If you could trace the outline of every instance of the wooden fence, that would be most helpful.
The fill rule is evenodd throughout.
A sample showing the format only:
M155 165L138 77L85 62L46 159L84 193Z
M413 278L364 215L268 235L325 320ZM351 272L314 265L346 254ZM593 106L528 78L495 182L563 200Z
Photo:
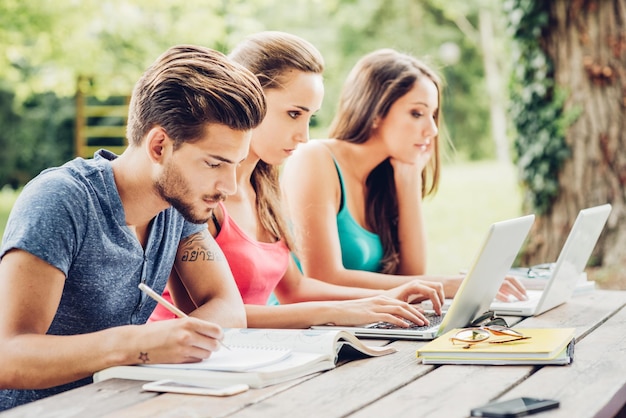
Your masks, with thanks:
M102 99L93 95L89 87L91 82L86 77L79 77L77 85L76 104L75 151L75 155L86 158L93 157L94 152L101 148L105 148L117 154L121 154L127 145L126 134L126 128L128 112L129 96L125 95L112 96Z

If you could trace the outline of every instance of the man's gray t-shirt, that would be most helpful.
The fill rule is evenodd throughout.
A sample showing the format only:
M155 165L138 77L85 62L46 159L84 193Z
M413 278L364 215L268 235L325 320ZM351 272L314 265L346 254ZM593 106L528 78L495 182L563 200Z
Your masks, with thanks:
M17 248L27 251L62 271L67 277L57 312L47 333L57 335L71 335L89 333L121 325L144 324L157 304L137 288L142 281L159 293L163 291L174 262L179 243L182 239L206 229L206 225L188 223L173 207L162 211L152 221L148 240L144 250L133 232L126 226L125 214L115 182L110 161L117 156L101 149L92 159L77 158L60 167L45 170L25 187L14 206L6 226L0 253L2 258L8 250ZM92 382L91 377L79 381L45 390L0 390L0 411L15 406Z

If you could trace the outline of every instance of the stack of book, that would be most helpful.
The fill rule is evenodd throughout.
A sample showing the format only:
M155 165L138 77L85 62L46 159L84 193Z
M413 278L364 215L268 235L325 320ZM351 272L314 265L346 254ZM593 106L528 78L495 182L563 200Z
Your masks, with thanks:
M574 341L575 328L515 328L525 336L530 338L502 343L493 343L505 339L510 340L510 337L502 336L493 336L482 342L470 344L466 344L450 339L459 333L460 329L452 330L430 342L417 351L417 357L421 359L423 364L472 364L495 365L562 365L569 364L573 361Z

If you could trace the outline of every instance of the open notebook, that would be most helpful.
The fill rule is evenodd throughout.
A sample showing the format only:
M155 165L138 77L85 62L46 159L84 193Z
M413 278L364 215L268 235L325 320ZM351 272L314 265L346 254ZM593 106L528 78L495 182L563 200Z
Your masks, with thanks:
M432 323L425 327L413 326L409 328L402 328L385 323L376 323L350 327L329 325L317 326L312 328L340 328L351 332L360 337L411 339L418 340L431 340L451 329L465 327L478 316L489 309L489 307L528 234L534 220L534 215L525 216L495 223L490 226L485 240L472 266L457 292L447 312L441 317L429 318Z
M576 219L543 290L527 290L529 300L508 302L495 300L489 308L499 314L508 315L533 316L538 315L565 302L573 295L599 237L605 225L611 210L611 204L607 204L581 210Z
M110 367L94 374L94 382L115 378L152 381L167 379L182 383L204 385L224 386L232 384L245 384L253 388L260 388L317 372L334 368L340 353L347 347L354 353L366 356L380 356L393 353L397 350L390 346L379 346L367 345L351 334L341 330L256 329L226 329L223 342L231 349L222 348L208 359L199 363L136 365Z

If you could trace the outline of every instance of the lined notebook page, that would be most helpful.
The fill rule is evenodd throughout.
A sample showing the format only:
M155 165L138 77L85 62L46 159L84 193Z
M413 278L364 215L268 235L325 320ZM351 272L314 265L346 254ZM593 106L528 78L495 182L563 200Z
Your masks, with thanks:
M224 348L212 353L211 357L200 362L195 363L173 364L146 364L140 366L152 367L199 370L228 371L237 372L242 372L261 367L277 363L291 356L292 350L288 348L264 347L252 347L230 346L231 350Z

